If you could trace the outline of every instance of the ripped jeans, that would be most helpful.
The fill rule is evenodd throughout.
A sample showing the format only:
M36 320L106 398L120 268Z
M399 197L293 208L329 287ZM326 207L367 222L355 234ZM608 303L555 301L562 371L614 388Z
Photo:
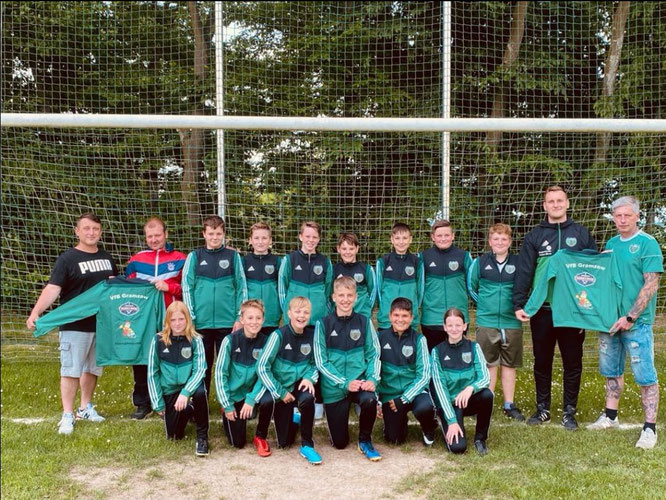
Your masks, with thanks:
M657 375L654 362L654 349L652 325L637 323L631 331L623 331L612 336L607 333L599 333L599 369L602 376L609 378L615 378L624 374L625 360L628 352L630 360L630 366L636 382L640 386L649 386L657 383Z

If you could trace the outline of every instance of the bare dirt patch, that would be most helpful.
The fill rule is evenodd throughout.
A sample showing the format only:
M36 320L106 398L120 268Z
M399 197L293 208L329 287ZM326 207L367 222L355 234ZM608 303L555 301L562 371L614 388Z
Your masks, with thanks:
M420 496L396 490L397 485L405 478L430 472L441 457L429 454L425 449L409 453L397 448L381 447L383 461L370 463L351 445L344 451L325 446L318 448L324 462L318 466L309 465L299 454L296 446L286 450L274 450L271 457L259 458L250 444L243 450L212 450L211 455L205 458L192 457L180 461L148 466L142 472L120 467L96 468L78 468L70 475L74 480L86 484L85 488L98 498L115 499L137 498L166 500L170 498L211 498L222 499L251 498L274 499L368 499L387 498L414 499Z

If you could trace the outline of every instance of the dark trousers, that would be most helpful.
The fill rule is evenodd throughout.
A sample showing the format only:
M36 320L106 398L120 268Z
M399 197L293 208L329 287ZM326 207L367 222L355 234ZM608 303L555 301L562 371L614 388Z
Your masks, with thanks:
M361 408L359 420L359 442L368 442L372 440L372 432L376 418L377 412L377 398L375 392L365 391L360 391L356 392L348 392L347 397L337 402L325 404L326 416L332 445L338 449L343 449L349 444L349 415L350 405L353 403L359 404Z
M246 443L246 426L247 420L238 418L238 416L244 404L244 401L234 403L234 407L236 412L236 418L234 421L228 420L223 413L223 427L230 444L239 449L244 447ZM258 413L258 421L255 435L263 439L267 438L268 429L272 415L273 415L274 401L269 391L265 391L263 396L254 409L255 413Z
M133 372L134 386L132 396L132 401L135 407L150 407L151 405L148 388L147 365L133 365Z
M164 419L167 438L179 440L183 438L184 436L187 423L193 416L196 424L196 433L197 439L208 439L209 421L208 397L203 382L192 395L189 402L183 411L176 411L174 405L180 393L176 393L163 396L165 404L165 414Z
M387 442L394 444L401 444L405 442L407 438L408 428L408 412L412 411L414 415L419 422L423 432L428 436L432 436L436 427L435 416L435 409L433 401L429 393L425 392L420 394L410 403L404 404L399 407L397 413L392 410L389 403L383 403L382 410L384 425L384 437Z
M457 421L463 432L463 436L458 438L458 442L454 442L450 445L446 443L448 450L453 453L464 453L467 447L466 431L464 425L464 416L469 416L476 415L476 426L474 440L487 440L493 406L494 394L487 388L486 388L474 394L469 399L467 407L463 409L453 405ZM448 429L448 426L441 410L438 410L442 430L445 436Z
M312 447L314 446L312 434L314 419L314 396L307 391L299 391L297 388L300 383L299 381L291 392L296 401L289 403L285 403L281 400L275 402L273 414L278 444L279 447L284 448L293 444L298 426L293 423L293 411L296 406L301 414L300 429L302 445Z
M217 329L203 329L197 330L202 336L202 340L204 347L207 366L205 377L205 382L207 393L210 393L210 388L212 376L212 372L215 356L219 352L223 339L231 332L232 328L219 328Z
M552 371L555 345L558 345L563 364L563 407L571 406L576 407L580 388L583 365L583 345L585 337L585 331L577 328L553 327L552 310L548 307L542 307L530 320L534 357L534 373L536 389L536 399L537 405L541 405L546 409L550 409L551 403L551 393Z
M429 352L431 352L433 348L445 340L446 340L447 336L446 332L444 330L443 325L421 325L421 330L426 339Z

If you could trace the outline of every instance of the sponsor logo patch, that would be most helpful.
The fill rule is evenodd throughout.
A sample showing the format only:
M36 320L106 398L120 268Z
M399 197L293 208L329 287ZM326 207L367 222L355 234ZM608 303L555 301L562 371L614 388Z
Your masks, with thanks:
M181 356L185 359L190 359L192 355L192 348L188 346L189 347L183 347L181 350Z
M265 265L265 272L268 274L273 274L275 270L275 269L274 265Z
M471 363L472 359L472 353L470 352L463 352L462 355L462 361L468 364Z
M355 273L353 277L356 282L358 283L362 283L364 278L364 275L361 273Z
M350 332L350 338L354 341L356 341L360 339L361 335L361 331L358 329L351 329Z
M313 268L313 272L317 275L321 275L323 271L323 266L319 265L315 265Z
M405 269L405 273L407 276L411 276L414 274L415 270L413 266L406 266Z
M414 349L413 346L404 345L401 350L402 354L406 357L410 357L414 353Z
M593 285L596 281L595 276L587 272L582 272L575 275L574 278L575 282L582 286L586 287Z
M307 344L302 344L300 347L300 352L304 355L306 356L310 354L311 350L311 346L308 342Z
M226 269L229 268L230 263L229 260L224 259L224 260L219 261L219 265L222 269Z
M167 269L170 271L174 271L175 269L175 264L171 262L170 261L167 265Z
M134 303L130 302L125 302L118 307L118 311L125 316L132 316L139 312L140 309L138 305Z
M566 246L573 247L577 244L577 239L574 237L569 237L565 239Z
M456 261L452 261L448 263L448 266L450 270L454 271L458 270L459 266L459 263Z
M515 271L516 270L514 265L510 265L510 264L505 266L505 270L507 274L513 274Z

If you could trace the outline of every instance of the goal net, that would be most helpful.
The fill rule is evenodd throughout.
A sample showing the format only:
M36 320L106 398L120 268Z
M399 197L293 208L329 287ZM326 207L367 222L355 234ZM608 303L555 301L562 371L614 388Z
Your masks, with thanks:
M486 230L494 221L510 224L514 230L513 251L517 252L524 235L544 217L541 204L544 187L559 183L570 193L572 217L589 228L600 246L615 233L609 206L619 195L634 194L642 201L641 225L666 248L666 126L654 133L616 131L554 132L495 130L436 132L281 130L136 127L132 115L367 118L548 118L553 120L626 118L664 122L666 111L666 2L632 2L24 2L8 1L2 7L2 113L104 114L126 115L126 127L2 127L2 358L57 359L55 334L36 342L23 324L60 252L75 244L73 228L77 215L92 209L104 220L103 246L123 267L129 257L144 247L142 225L149 215L162 216L176 248L186 252L202 244L200 223L205 215L223 213L228 227L228 244L245 253L249 227L261 219L273 227L273 251L281 255L296 248L300 221L317 219L324 229L320 250L336 261L335 244L339 231L356 231L362 242L360 258L371 263L390 249L390 228L395 221L408 222L414 233L413 252L429 247L429 224L435 219L448 216L455 226L457 243L475 256L485 251ZM657 343L664 345L666 293L658 301Z

